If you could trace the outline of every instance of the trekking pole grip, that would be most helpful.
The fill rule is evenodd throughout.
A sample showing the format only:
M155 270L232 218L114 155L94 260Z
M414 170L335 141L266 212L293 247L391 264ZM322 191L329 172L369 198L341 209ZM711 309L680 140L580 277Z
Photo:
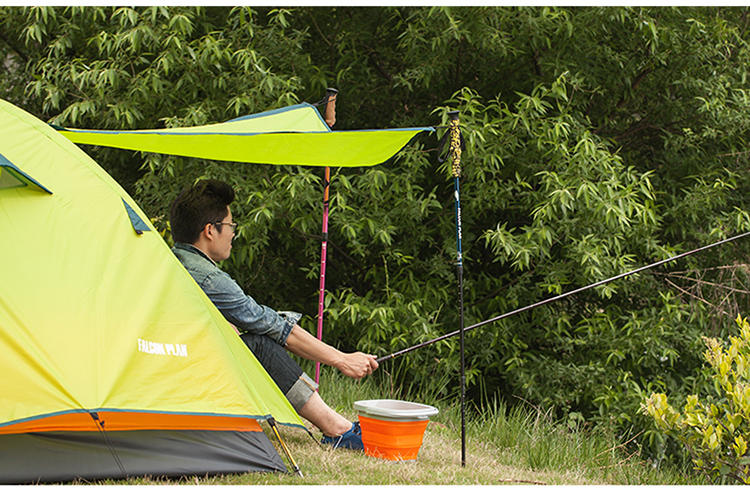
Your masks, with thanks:
M455 110L447 113L450 118L449 126L450 138L450 153L452 160L452 169L453 177L456 178L460 177L461 171L461 155L462 151L461 146L461 138L459 124L459 111Z
M336 102L338 91L337 89L328 87L326 90L326 100L325 117L324 119L329 127L333 127L336 122Z

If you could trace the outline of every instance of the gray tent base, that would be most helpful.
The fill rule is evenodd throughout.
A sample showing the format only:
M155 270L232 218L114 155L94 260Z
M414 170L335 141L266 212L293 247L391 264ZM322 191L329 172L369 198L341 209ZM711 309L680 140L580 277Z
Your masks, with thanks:
M67 482L77 480L119 479L138 476L169 477L242 473L254 471L276 471L287 472L285 465L263 431L242 432L234 431L158 430L106 432L106 436L100 432L47 432L0 435L0 484Z

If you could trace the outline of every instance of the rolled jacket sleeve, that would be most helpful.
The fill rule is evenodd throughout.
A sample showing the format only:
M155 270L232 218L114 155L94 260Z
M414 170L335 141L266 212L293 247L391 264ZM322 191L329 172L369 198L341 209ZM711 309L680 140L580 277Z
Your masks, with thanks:
M281 314L266 306L259 304L251 297L245 294L239 285L225 272L218 270L209 274L200 284L205 292L224 316L241 331L270 337L283 347L295 323L299 321L300 316L289 316L287 312Z

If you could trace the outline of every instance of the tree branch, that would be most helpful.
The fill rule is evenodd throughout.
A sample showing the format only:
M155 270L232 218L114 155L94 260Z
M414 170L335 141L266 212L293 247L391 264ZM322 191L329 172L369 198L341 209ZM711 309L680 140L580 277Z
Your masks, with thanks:
M25 64L29 59L27 55L16 46L8 41L4 33L0 32L0 40L2 41L22 59Z
M392 75L388 71L384 69L378 58L378 53L374 49L370 49L368 53L368 59L370 62L381 76L386 79L389 83L392 82Z
M631 87L634 92L640 84L647 75L654 71L654 67L652 67L645 69L638 74L635 79ZM622 107L626 101L625 95L623 95L616 105L616 109Z
M536 75L541 78L542 74L541 68L539 64L539 52L538 50L534 50L532 57L533 66L535 75Z
M614 136L615 139L618 140L624 139L629 137L640 132L651 129L653 130L670 131L668 130L681 122L679 121L670 122L662 126L657 126L653 124L646 121L642 122L632 126L618 135ZM597 129L596 133L598 134L600 129Z
M668 279L665 279L665 282L684 294L708 305L717 311L721 313L726 316L732 316L729 314L718 306L715 305L706 300L687 291Z
M321 39L323 39L328 46L332 46L331 42L324 33L323 33L314 17L311 12L313 11L309 11L309 17L311 20L314 27L318 33Z

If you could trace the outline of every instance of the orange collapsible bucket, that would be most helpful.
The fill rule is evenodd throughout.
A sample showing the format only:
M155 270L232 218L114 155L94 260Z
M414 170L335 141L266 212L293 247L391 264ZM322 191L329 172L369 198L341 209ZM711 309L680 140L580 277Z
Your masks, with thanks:
M393 461L407 461L416 460L423 441L424 432L429 421L429 417L438 413L437 409L431 406L406 401L392 400L355 401L354 407L359 413L359 417L365 454L370 456Z

